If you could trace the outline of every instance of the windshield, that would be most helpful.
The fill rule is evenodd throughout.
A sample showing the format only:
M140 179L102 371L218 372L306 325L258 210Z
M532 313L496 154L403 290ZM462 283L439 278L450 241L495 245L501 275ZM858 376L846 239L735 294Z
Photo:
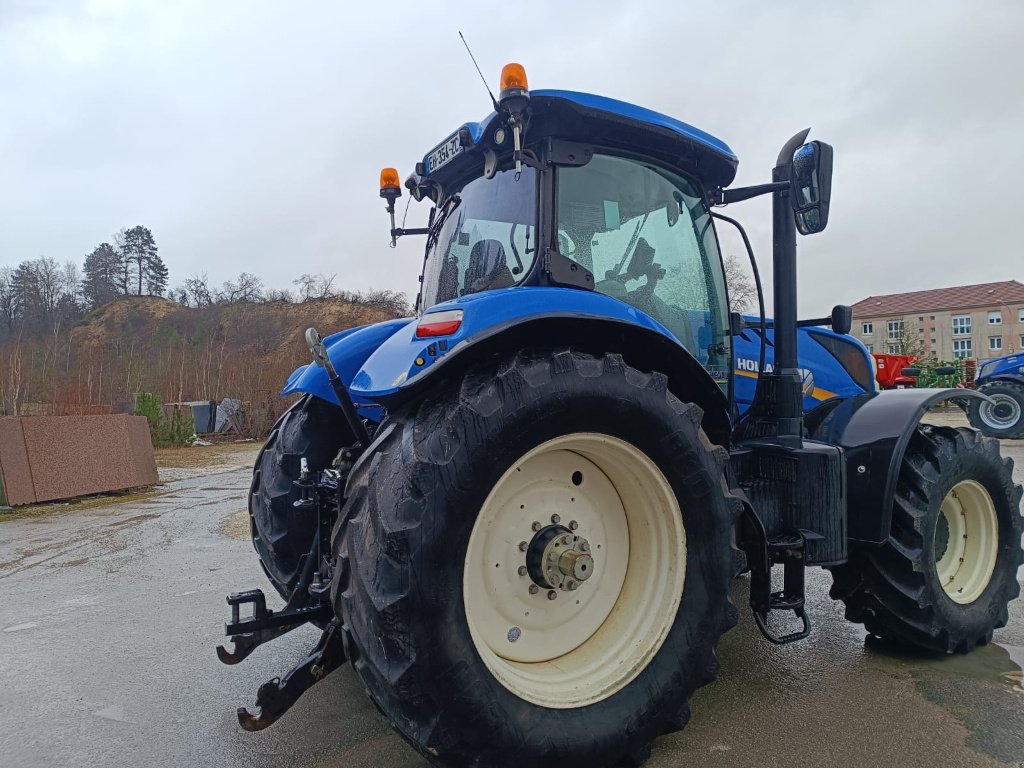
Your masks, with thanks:
M558 236L560 252L594 273L595 289L638 308L663 324L704 365L723 389L727 389L730 366L730 340L724 276L710 213L696 185L684 177L647 162L608 155L596 155L586 166L560 169L558 177Z
M517 181L514 170L500 171L491 179L481 177L470 182L442 204L428 240L420 309L471 293L513 286L525 277L533 263L536 251L536 232L535 228L537 183L536 175L532 168L524 167Z

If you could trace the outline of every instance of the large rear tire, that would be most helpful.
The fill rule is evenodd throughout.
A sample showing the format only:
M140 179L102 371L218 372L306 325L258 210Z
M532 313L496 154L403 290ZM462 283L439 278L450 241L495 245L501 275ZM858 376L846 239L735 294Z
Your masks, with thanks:
M988 436L1003 439L1024 438L1024 385L1011 381L997 380L980 386L977 391L989 397L990 401L983 401L972 397L968 404L968 415L971 425Z
M991 640L994 630L1008 623L1008 603L1020 594L1017 571L1024 558L1021 546L1022 518L1019 510L1022 490L1012 482L1013 460L1000 458L998 442L967 429L922 425L912 438L904 459L896 491L890 536L881 548L863 548L852 552L848 563L831 569L834 581L830 596L846 603L846 618L863 625L874 635L939 653L965 653Z
M280 595L287 601L299 578L303 556L310 552L317 529L316 516L296 514L293 503L298 497L292 483L299 478L301 458L306 457L311 472L328 468L342 447L353 443L350 430L339 407L307 394L287 410L274 426L256 460L248 500L252 541L266 575Z
M419 752L437 764L449 766L549 766L594 768L643 762L655 736L683 728L689 716L688 701L695 689L715 678L717 639L738 617L728 598L733 559L732 530L739 507L724 482L725 450L710 443L700 428L701 408L680 402L667 391L665 376L632 370L616 354L600 357L562 350L522 353L495 366L475 370L449 390L394 412L350 477L347 506L335 529L336 579L332 598L344 624L348 654L371 699Z

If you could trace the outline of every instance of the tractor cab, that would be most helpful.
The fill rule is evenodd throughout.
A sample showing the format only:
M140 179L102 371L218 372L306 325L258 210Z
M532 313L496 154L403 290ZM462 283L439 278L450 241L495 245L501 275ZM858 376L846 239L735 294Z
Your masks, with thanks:
M405 184L417 200L430 199L434 204L427 233L425 258L417 309L421 312L477 292L545 286L566 287L606 294L650 318L691 354L727 391L731 357L727 294L720 252L710 213L710 194L734 176L736 159L726 145L679 121L611 99L566 91L536 91L519 114L519 139L499 113L463 126L425 155Z

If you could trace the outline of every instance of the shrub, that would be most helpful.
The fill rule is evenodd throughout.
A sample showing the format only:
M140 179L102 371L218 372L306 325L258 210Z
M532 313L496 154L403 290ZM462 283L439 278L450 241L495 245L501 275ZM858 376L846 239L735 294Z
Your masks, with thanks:
M194 432L193 420L190 413L175 409L170 421L164 415L160 398L152 393L140 393L137 395L135 414L146 417L150 430L153 443L155 447L179 446L187 444L193 436Z

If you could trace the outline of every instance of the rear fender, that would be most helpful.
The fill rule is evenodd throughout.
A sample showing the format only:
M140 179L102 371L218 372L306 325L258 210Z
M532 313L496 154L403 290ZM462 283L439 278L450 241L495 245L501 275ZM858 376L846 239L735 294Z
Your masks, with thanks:
M376 324L349 329L325 338L324 342L328 356L343 382L348 386L364 363L387 339L407 325L414 322L414 318L403 318ZM326 371L313 363L300 367L291 374L280 394L285 396L297 393L307 393L337 405L341 405L329 382ZM380 421L380 409L371 398L363 397L353 392L352 399L359 409L361 415L375 421Z
M851 540L880 545L888 538L891 529L892 509L897 481L907 446L922 417L930 406L946 400L987 399L975 391L963 389L901 389L889 390L826 402L806 415L805 422L812 439L840 446L844 449L847 472L848 535Z
M699 404L705 410L704 427L710 439L726 445L730 431L728 401L722 387L727 386L728 360L722 365L722 381L718 384L703 366L668 329L643 312L604 294L572 289L528 287L496 290L475 294L435 306L427 314L461 308L464 313L461 327L448 338L417 339L414 325L401 328L374 352L352 381L352 393L379 402L390 408L424 394L429 388L451 382L478 361L533 346L564 346L595 353L618 352L637 369L662 371L669 379L669 388L681 399ZM700 331L691 319L689 327L697 338Z

